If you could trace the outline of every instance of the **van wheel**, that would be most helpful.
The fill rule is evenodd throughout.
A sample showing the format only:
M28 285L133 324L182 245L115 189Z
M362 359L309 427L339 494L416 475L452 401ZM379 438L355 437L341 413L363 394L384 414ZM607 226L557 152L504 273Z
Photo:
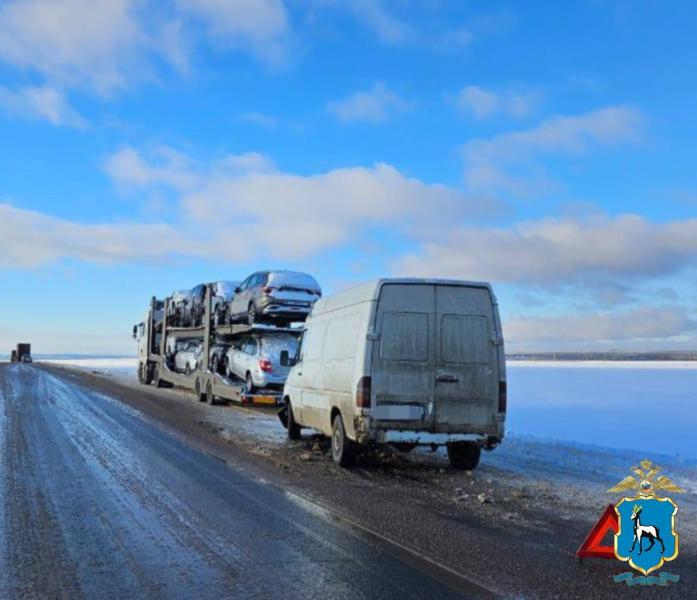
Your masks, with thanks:
M472 470L476 468L479 462L481 453L481 447L477 444L473 442L456 442L447 445L447 451L450 462L453 467L460 470Z
M288 400L286 405L287 407L287 432L289 440L296 441L301 439L301 428L295 420L293 414L290 400Z
M356 452L355 443L346 436L344 425L341 415L337 414L334 419L332 429L332 437L331 442L332 458L336 464L347 468L353 466Z

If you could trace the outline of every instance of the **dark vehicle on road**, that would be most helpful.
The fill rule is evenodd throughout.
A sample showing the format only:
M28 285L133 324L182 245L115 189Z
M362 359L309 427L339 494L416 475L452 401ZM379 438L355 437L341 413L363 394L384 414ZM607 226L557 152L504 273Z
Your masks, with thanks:
M321 297L321 288L315 279L309 274L289 271L261 271L251 275L235 290L236 294L230 303L229 311L232 320L245 321L250 325L271 320L280 325L305 320L315 302Z

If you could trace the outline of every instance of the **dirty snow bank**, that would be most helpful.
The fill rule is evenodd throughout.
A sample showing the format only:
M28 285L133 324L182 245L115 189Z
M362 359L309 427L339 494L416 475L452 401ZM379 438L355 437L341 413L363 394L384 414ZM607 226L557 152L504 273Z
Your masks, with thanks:
M68 359L43 359L35 361L39 363L53 364L103 374L124 381L133 382L137 380L137 358L108 358L90 357L92 358Z

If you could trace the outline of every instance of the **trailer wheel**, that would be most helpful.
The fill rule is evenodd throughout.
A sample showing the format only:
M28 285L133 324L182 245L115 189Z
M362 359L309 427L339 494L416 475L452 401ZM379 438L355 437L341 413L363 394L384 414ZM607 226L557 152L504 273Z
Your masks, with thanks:
M213 390L213 386L211 381L210 380L207 384L206 389L206 401L212 405L216 404L216 398L214 395Z
M155 387L160 388L164 387L164 383L160 376L160 369L159 365L156 365L154 369L153 380Z
M481 451L481 447L477 444L473 442L455 442L447 445L447 451L450 462L453 467L460 470L474 470L477 466L480 459Z
M246 391L247 392L245 393L250 395L255 393L256 389L254 385L251 373L247 373L245 380Z
M199 402L206 402L206 397L205 393L202 392L200 379L196 379L194 392Z
M256 307L254 302L250 302L247 313L247 317L248 325L252 326L255 325L257 318Z
M289 398L286 403L287 417L286 415L287 423L287 432L289 440L296 441L301 439L301 428L295 420L293 415L291 403Z
M356 450L355 443L346 436L344 425L341 415L337 413L333 421L331 445L332 457L335 463L340 466L347 468L352 467L355 461Z

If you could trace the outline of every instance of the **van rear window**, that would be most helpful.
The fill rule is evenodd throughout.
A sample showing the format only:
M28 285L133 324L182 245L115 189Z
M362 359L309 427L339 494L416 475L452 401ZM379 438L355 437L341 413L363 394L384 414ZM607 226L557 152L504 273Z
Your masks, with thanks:
M443 315L441 319L440 335L441 341L441 357L444 362L462 364L488 364L491 358L492 334L488 318L480 315Z
M383 316L380 343L380 358L387 360L422 362L428 361L429 356L429 315L425 313L409 312L385 312Z

